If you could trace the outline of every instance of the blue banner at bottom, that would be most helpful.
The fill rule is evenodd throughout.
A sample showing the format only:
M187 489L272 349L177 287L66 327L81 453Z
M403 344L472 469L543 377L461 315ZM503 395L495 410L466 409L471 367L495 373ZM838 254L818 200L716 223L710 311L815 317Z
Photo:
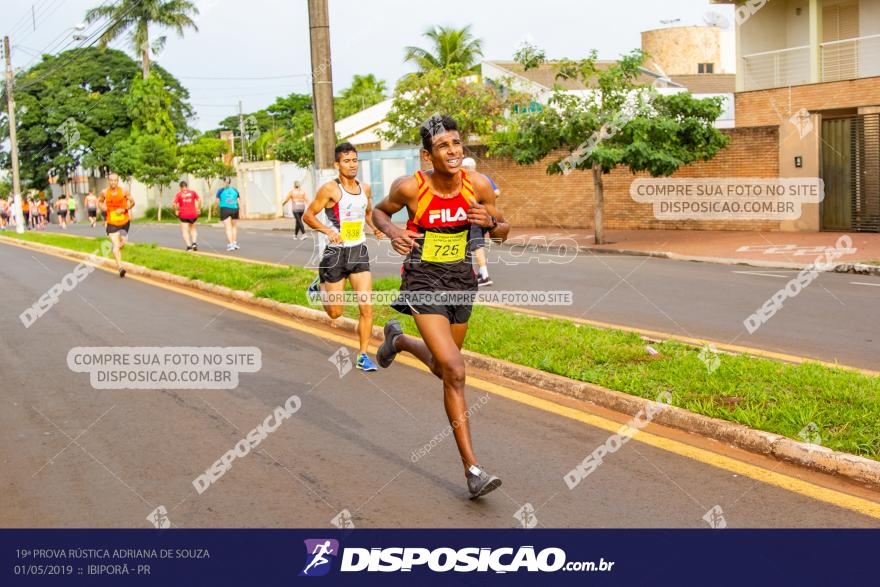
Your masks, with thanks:
M801 587L820 585L874 584L877 579L877 554L880 549L880 532L873 530L347 530L256 529L185 530L24 530L0 530L0 585L53 586L82 585L251 585L366 584L521 585L543 583L555 585L797 585Z

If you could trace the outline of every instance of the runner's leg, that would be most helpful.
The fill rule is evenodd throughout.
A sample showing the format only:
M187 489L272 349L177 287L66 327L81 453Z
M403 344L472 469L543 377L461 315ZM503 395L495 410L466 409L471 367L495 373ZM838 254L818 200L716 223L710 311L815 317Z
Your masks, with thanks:
M366 353L372 333L373 320L372 303L370 297L372 290L372 277L370 271L363 271L358 273L352 273L349 277L352 287L358 294L359 316L358 330L360 346L359 353Z
M232 227L231 229L232 219L228 217L223 220L225 232L226 237L229 245L233 244L232 235Z
M117 232L109 233L109 237L113 245L112 252L117 266L117 270L122 268L121 261L121 256L122 240L121 235Z
M179 222L183 239L187 247L187 249L191 248L192 243L190 237L189 224L183 221Z
M340 300L332 300L328 303L322 295L322 304L325 311L331 319L336 319L342 316L344 310L344 306ZM345 280L344 278L339 281L334 283L326 282L321 284L321 288L324 293L332 298L339 295L344 291Z
M399 350L411 352L431 369L433 373L443 380L444 390L444 405L459 451L466 475L469 466L478 463L473 451L464 391L465 383L465 368L460 349L467 331L467 324L451 325L445 316L434 314L421 314L413 317L422 336L422 341L409 336L399 336L394 344Z
M304 213L302 212L294 212L295 222L295 237L301 233L304 235L306 232L303 222L302 218Z

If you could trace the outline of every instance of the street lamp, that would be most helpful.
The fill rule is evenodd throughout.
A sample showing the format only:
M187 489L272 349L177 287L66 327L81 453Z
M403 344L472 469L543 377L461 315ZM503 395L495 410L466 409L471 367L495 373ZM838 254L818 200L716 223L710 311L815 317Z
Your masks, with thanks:
M82 32L86 27L85 23L81 23L69 29L78 32ZM72 37L73 41L81 41L86 39L87 37L83 35L74 33Z

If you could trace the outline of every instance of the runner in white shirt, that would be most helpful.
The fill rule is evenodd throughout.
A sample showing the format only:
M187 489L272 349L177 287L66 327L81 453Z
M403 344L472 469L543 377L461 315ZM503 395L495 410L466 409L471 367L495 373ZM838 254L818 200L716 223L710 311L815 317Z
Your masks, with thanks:
M349 142L336 146L334 167L338 170L339 176L335 181L326 183L318 191L314 200L304 213L305 224L326 235L330 241L322 256L319 268L319 275L308 289L309 299L316 302L322 290L329 297L342 294L346 278L359 296L359 307L360 315L358 327L360 346L356 367L365 371L375 371L377 367L366 353L372 331L373 320L371 299L372 285L368 252L365 242L365 224L370 226L377 238L383 238L383 234L375 228L372 219L371 191L369 185L363 185L356 179L359 165L357 150ZM333 319L342 316L344 306L332 299L322 301L325 312ZM316 217L323 210L332 225L326 226Z

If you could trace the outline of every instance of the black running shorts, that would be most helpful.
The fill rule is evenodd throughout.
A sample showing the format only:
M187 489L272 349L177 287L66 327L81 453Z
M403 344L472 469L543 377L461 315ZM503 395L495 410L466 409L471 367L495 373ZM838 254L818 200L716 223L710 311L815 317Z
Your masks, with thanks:
M240 219L239 218L239 208L235 208L219 207L220 216L220 220L223 221L229 218L236 220Z
M127 236L130 229L130 221L124 225L119 226L110 224L108 223L106 227L106 232L108 235L114 233L121 233L122 236Z
M321 283L336 283L348 277L352 274L370 271L369 254L365 243L349 247L329 246L324 251L319 268L319 278Z

